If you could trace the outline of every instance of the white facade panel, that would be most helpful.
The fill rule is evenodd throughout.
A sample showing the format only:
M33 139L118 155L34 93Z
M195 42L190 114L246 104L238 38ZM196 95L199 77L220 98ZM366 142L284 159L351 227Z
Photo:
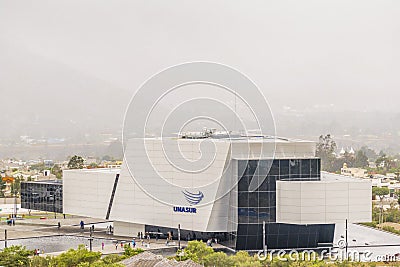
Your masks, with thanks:
M138 233L142 232L144 235L145 231L145 225L130 223L122 222L118 221L114 221L114 235L119 236L138 236Z
M146 179L136 180L135 173L130 171L128 164L124 163L121 170L120 180L125 186L118 185L111 214L110 219L164 227L176 228L179 223L182 229L188 229L196 231L227 231L229 196L213 201L222 191L230 192L228 187L231 183L232 177L227 171L225 166L230 160L228 153L231 143L226 141L198 140L168 140L163 143L159 139L146 140L146 146L151 164L151 169L144 169L136 173L140 173L141 178L146 175ZM202 156L211 159L210 163L200 173L177 169L184 161L194 162ZM205 197L199 205L189 205L182 192L185 188L193 191L201 190ZM130 162L134 160L145 165L147 159L142 157L135 157L135 150L129 148L135 147L140 140L132 140L128 147L128 151L125 157ZM169 164L162 149L162 145L177 150L167 155L176 166ZM196 208L196 213L175 212L173 207L185 207ZM163 181L178 188L161 186L158 174L163 177ZM206 141L205 149L200 151L199 144ZM178 160L181 151L185 158ZM152 192L145 193L146 188L150 188ZM213 185L204 189L207 184ZM174 188L174 192L167 188ZM153 173L153 169L159 173Z
M367 222L371 221L371 193L371 182L351 178L341 179L337 177L339 179L316 181L277 181L277 222L283 223L302 224L318 224L344 222L347 218L351 222Z
M115 169L93 169L91 170L67 170L63 172L63 207L64 213L84 216L96 218L105 218L107 213L108 207L115 178L119 170Z

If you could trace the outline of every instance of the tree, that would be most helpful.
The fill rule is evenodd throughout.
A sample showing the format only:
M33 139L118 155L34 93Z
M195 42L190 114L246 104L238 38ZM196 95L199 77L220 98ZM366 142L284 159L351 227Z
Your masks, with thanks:
M0 253L0 265L3 266L15 267L16 266L29 266L29 256L33 255L33 251L27 250L25 247L21 246L10 246L12 247L4 248Z
M261 262L257 259L249 255L248 252L244 251L240 251L231 257L234 263L233 267L234 266L249 267L253 267L262 266Z
M389 157L381 151L380 155L376 160L375 162L378 168L378 169L389 170L391 167L391 161ZM382 167L379 166L382 164Z
M316 152L316 156L320 158L322 167L321 165L322 170L329 171L337 171L334 168L335 161L336 157L335 157L334 153L337 147L336 143L333 139L330 134L328 134L324 136L322 134L319 138L319 141L317 145Z
M101 252L95 252L89 251L83 246L85 245L79 245L77 250L72 249L68 250L68 251L61 254L55 258L56 263L57 261L57 266L64 267L72 267L87 263L89 264L88 266L93 263L101 259ZM81 265L84 266L86 265Z
M57 179L61 179L62 177L62 171L61 167L57 164L55 164L51 169L51 173L56 176Z
M21 185L22 176L18 177L16 177L11 185L11 193L14 194L14 193L16 194L20 193Z
M6 187L6 182L4 181L3 180L1 176L0 177L0 197L4 197L4 191Z
M371 160L375 161L377 159L378 155L373 149L371 149L366 146L362 146L360 149L367 157L370 161Z
M69 160L67 167L70 169L82 169L84 166L84 160L81 156L75 155Z
M144 250L140 248L132 248L128 245L124 245L124 251L123 255L128 258L136 255L140 253L144 252Z
M400 191L396 191L398 192L395 192L395 194L397 197L398 204L400 205Z
M30 259L30 265L28 266L40 267L44 267L53 266L56 264L51 265L50 263L52 259L50 256L43 257L41 256L35 256Z
M183 251L183 257L180 256L175 258L178 260L183 260L190 259L198 263L204 263L204 258L208 257L209 255L214 253L213 249L212 248L207 246L204 242L200 241L190 241L189 243L188 241L188 245ZM182 252L178 250L177 255L178 255Z
M355 156L354 164L354 168L355 167L361 168L368 167L368 158L363 150L358 150Z
M32 170L36 170L40 172L43 172L46 168L45 164L43 162L41 163L35 164L30 166L31 171Z
M98 164L93 162L94 163L90 163L89 166L86 167L90 169L90 168L94 169L92 168L97 168L100 166Z
M389 208L386 210L384 216L385 214L384 221L387 222L393 222L397 223L400 222L400 213L399 209L394 206L394 203L391 203Z
M234 263L233 259L223 252L214 252L216 253L207 254L209 255L204 256L203 260L204 266L223 267L230 266L234 266Z
M388 187L373 187L372 190L372 195L374 196L378 196L382 202L384 196L389 194L390 191L389 191Z
M122 255L113 254L109 254L105 256L100 260L105 264L106 264L111 264L119 262L129 257ZM125 250L126 250L125 246L127 245L124 246ZM143 251L142 248L141 250ZM108 266L110 265L106 265Z
M372 190L372 195L375 196L379 196L380 200L380 212L379 221L378 219L379 224L383 222L383 200L384 196L389 194L390 191L389 191L388 187L373 187Z

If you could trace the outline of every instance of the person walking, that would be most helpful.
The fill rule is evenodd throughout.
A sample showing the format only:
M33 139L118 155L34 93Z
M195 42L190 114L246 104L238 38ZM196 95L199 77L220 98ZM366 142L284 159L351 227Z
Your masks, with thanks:
M135 248L136 246L136 244L135 239L132 239L132 247Z
M158 241L159 237L161 234L161 232L159 228L158 227L156 237L156 241Z
M102 246L102 250L104 250L104 247L105 245L103 241L101 245Z

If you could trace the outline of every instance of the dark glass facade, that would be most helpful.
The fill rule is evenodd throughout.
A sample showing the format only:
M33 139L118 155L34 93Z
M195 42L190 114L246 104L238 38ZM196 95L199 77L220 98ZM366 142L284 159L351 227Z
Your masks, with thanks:
M188 241L193 240L203 240L205 241L211 238L216 238L220 241L226 241L228 238L228 233L224 232L203 232L181 229L181 239L184 240ZM172 232L172 235L173 239L178 239L178 229L176 228L163 227L159 226L149 225L145 225L145 232L153 233L153 234L158 232L163 234L158 236L161 238L165 238L168 236L167 232Z
M21 208L44 211L52 212L63 213L63 189L61 181L41 181L37 182L21 182Z
M266 244L268 249L290 249L295 248L299 249L312 248L317 248L323 246L329 246L333 242L333 238L335 226L334 224L322 224L302 225L278 223L266 223ZM236 243L236 250L258 250L262 249L263 243L262 245L263 239L262 237L263 233L262 224L238 224Z
M238 161L238 184L236 191L238 197L237 206L231 206L231 210L237 210L237 221L234 219L230 221L231 229L238 229L230 234L230 245L237 250L257 250L262 249L263 235L262 225L264 220L266 223L266 244L269 249L292 248L316 248L321 244L332 243L334 231L334 224L314 225L300 225L276 223L276 181L280 180L293 181L316 181L320 180L320 159L315 158L313 159L289 159L261 160L242 160ZM256 190L250 190L249 188L251 183L259 185Z

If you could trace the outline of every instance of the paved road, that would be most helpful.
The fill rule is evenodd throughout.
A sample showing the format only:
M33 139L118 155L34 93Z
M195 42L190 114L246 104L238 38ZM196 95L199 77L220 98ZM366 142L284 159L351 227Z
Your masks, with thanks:
M47 219L43 220L39 219L20 219L16 220L16 226L11 226L7 225L5 221L2 221L0 225L0 240L4 240L4 230L7 230L8 239L12 239L34 237L46 236L50 235L69 234L88 234L89 231L87 226L85 231L83 233L79 226L80 221L83 220L87 224L97 223L101 222L104 223L107 221L103 220L80 217L71 217L73 218L59 219ZM60 231L57 226L58 222L62 223ZM105 226L104 224L103 229L98 229L105 233Z
M47 219L43 220L37 219L31 219L17 220L15 226L9 226L3 221L0 225L0 242L4 242L4 230L7 229L7 233L8 239L16 239L51 236L68 235L85 237L84 239L88 246L88 238L90 234L89 227L91 224L95 224L95 230L93 237L97 239L97 244L99 245L93 247L93 251L100 251L105 255L110 254L123 253L123 248L119 245L115 247L115 242L131 243L132 239L131 237L127 237L111 235L106 232L106 226L110 224L104 220L80 217L71 217L73 218L61 219ZM146 250L158 250L157 254L173 255L177 248L177 241L173 241L167 247L163 238L157 241L154 239L150 239L150 245L147 245L147 239L143 244L140 240L136 239L136 247ZM102 249L99 239L103 239L101 238L109 240L105 244L104 250ZM84 221L86 226L84 230L81 230L79 224L82 219ZM58 252L45 253L44 255L57 255L62 253L62 251ZM182 247L187 245L187 241L182 241L181 243ZM61 228L56 227L59 221L61 224ZM216 247L223 247L220 245L216 245ZM159 250L163 250L162 254Z
M378 257L388 255L393 255L400 253L400 236L390 233L367 227L360 225L352 224L348 224L348 243L349 249L348 249L351 253L355 252L363 254L370 252L371 253L371 257L374 261ZM336 226L334 242L334 246L338 246L339 241L344 239L345 235L345 224L337 224Z

